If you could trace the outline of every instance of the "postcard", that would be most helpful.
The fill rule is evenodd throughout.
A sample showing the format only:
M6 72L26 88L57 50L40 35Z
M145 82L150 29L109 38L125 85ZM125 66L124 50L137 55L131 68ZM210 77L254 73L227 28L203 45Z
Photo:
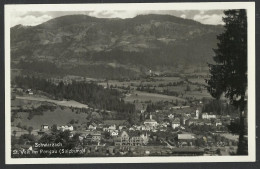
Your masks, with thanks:
M85 4L5 4L5 114L6 164L37 164L124 163L162 163L205 162L254 162L256 157L255 136L255 4L251 2L224 2L210 3L129 3Z

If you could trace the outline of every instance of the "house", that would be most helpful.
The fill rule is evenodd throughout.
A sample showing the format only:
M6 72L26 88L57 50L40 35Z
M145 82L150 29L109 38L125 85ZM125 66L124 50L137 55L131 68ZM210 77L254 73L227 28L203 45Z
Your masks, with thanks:
M142 125L141 126L141 130L146 131L151 131L154 127L149 126L147 125L148 126Z
M45 131L49 130L49 126L46 124L42 124L41 126L41 130L44 131Z
M191 113L186 113L186 115L185 113L186 117L191 117Z
M148 142L148 138L147 134L145 135L139 135L135 132L131 132L127 133L126 131L122 131L122 133L114 140L115 146L140 146L144 144L147 144Z
M222 124L221 120L217 119L215 123L216 126L222 125Z
M98 124L96 127L96 130L101 130L102 131L104 127L104 124L100 124L102 123Z
M127 128L126 126L119 126L118 128L120 131L124 129L128 129Z
M210 125L208 126L212 125L212 124L211 120L204 120L204 124L206 125Z
M134 131L135 130L132 126L131 128L130 126L129 131Z
M101 133L97 133L99 132L95 133L91 133L85 136L85 140L88 142L100 142L101 138Z
M193 125L195 124L197 120L195 119L190 119L186 120L185 124L188 126Z
M70 132L69 134L69 138L71 138L75 135L74 134Z
M194 119L199 119L199 110L197 109L196 108L195 115Z
M152 119L152 115L150 115L150 119L145 120L144 123L145 126L154 127L155 127L159 124L154 120Z
M169 120L170 119L173 119L175 117L173 116L175 115L172 114L168 115Z
M115 124L108 127L109 132L111 130L113 130L111 131L116 130L116 125Z
M186 125L186 121L190 118L184 116L184 117L181 118L181 125Z
M212 114L204 113L202 115L202 119L216 119L216 115Z
M146 132L145 134L141 134L140 136L142 140L143 145L147 145L149 140L149 137Z
M119 132L118 134L118 130L113 130L115 131L110 131L110 135L114 137L114 136L118 136Z
M178 134L178 143L180 147L187 146L192 146L195 140L195 136L194 134L186 133L184 134Z
M141 130L141 126L135 126L135 130L139 130L140 131Z
M23 151L33 151L33 147L30 145L21 145L20 149Z
M66 126L59 126L58 125L57 130L64 131L68 131L66 130L70 131L73 131L73 126L69 126L65 125Z
M174 129L180 127L180 119L179 118L175 118L172 122L172 128Z
M169 123L168 122L164 122L160 124L160 127L168 127Z
M97 125L95 123L91 123L88 127L89 130L96 130L97 129Z
M27 89L26 92L27 94L32 95L33 95L33 91L31 89Z
M79 141L83 141L85 137L82 135L79 136Z
M167 127L161 126L159 127L159 131L165 132L166 130L167 132Z

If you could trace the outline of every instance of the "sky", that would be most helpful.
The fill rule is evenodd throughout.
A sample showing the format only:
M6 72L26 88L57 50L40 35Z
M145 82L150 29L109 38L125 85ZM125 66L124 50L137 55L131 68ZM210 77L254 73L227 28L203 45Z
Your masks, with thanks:
M223 25L222 17L224 16L223 11L224 10L98 10L100 11L94 10L96 11L15 11L11 13L11 26L14 26L20 24L27 26L34 26L42 23L54 18L66 15L70 15L81 14L88 15L93 17L102 18L121 18L123 19L128 18L132 18L138 15L153 14L164 14L171 15L187 19L191 19L199 22L204 24L217 25L221 24Z

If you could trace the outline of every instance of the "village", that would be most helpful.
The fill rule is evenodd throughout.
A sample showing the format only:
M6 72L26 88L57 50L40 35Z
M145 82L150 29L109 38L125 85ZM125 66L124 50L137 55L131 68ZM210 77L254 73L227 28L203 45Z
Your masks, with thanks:
M145 110L140 110L139 115L142 120L138 125L131 125L123 120L111 120L97 121L92 119L85 124L85 128L76 126L77 121L72 120L68 123L63 125L49 125L47 120L40 128L34 128L28 135L34 135L34 140L25 138L26 141L21 144L14 144L13 149L13 157L28 157L28 155L52 155L52 153L62 155L66 152L64 156L153 156L174 156L183 155L189 156L202 155L206 156L223 155L229 155L235 152L238 142L238 135L231 134L227 127L238 118L227 115L218 115L211 112L201 112L202 103L188 113L178 113L178 112L191 107L187 106L179 106L169 107L169 110L156 110L152 112ZM65 132L68 136L67 141L73 140L76 143L68 149L62 148L62 143L58 142L61 146L58 150L56 146L53 150L47 145L54 141L49 139L42 143L42 138L60 134ZM27 95L33 95L32 90L27 90ZM98 111L97 109L87 108L90 111ZM160 122L156 121L160 115ZM17 131L12 133L18 135ZM41 147L36 145L44 145Z

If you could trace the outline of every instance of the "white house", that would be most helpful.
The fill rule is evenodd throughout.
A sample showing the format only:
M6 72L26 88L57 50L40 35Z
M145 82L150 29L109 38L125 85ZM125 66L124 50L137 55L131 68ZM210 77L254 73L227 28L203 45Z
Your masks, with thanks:
M130 126L129 131L134 131L135 130L132 126L131 128Z
M26 92L27 93L30 95L33 95L33 91L31 89L27 89Z
M135 130L141 130L142 127L141 126L137 126L136 125Z
M96 130L97 126L95 123L91 123L88 127L89 130Z
M112 136L118 136L119 133L118 130L113 130L115 131L111 131L110 134Z
M199 119L199 110L197 108L195 112L196 115L194 119Z
M216 115L212 114L204 113L202 115L202 119L216 119Z
M103 131L107 131L108 132L116 130L116 125L114 125L116 124L112 125L108 127L103 127Z
M180 127L180 120L181 119L177 118L173 120L172 123L172 128L174 129L178 127Z
M152 115L150 115L150 119L145 120L144 123L145 126L154 127L156 127L158 125L157 121L156 121L152 119Z
M172 114L168 115L169 120L170 119L173 119L175 117L173 116L175 115Z
M59 126L58 125L57 130L64 131L68 131L66 130L73 131L73 126L69 126L65 125L66 126Z
M147 145L149 140L149 138L147 134L148 133L144 134L141 134L140 137L142 140L144 145Z
M42 124L41 127L41 129L45 131L48 130L49 130L49 126L46 124Z
M222 122L220 120L216 120L216 126L222 125Z
M116 130L116 125L115 124L108 127L109 132L111 130Z
M141 126L141 130L146 131L150 131L153 127L142 125Z

